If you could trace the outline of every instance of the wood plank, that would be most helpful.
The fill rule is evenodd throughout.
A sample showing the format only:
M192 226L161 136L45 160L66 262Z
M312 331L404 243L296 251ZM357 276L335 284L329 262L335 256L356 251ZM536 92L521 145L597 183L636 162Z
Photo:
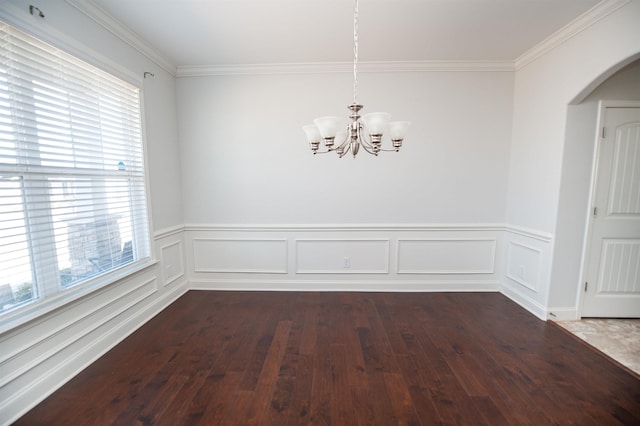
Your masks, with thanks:
M262 424L267 414L276 384L282 361L286 349L291 327L291 321L280 321L277 327L266 358L261 370L251 404L249 408L239 420L242 422L246 417L247 421L245 424L250 425Z
M198 402L195 406L199 408L198 411L189 411L181 424L188 425L198 424L203 425L221 425L240 394L239 385L243 373L231 371L223 375L210 375L200 391L196 396L195 400ZM200 411L200 407L204 407L204 411Z
M383 373L384 378L390 399L392 407L396 420L396 424L401 425L419 425L421 422L417 415L416 410L404 378L401 373Z
M331 401L331 421L335 424L353 424L353 414L350 387L348 377L348 370L346 348L345 344L331 344L330 347L331 383L330 389Z

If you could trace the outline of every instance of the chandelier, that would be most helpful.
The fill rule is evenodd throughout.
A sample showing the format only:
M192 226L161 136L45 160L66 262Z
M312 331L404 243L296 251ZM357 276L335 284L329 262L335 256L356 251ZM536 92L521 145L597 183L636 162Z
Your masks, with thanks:
M313 124L302 126L305 132L313 154L321 153L336 152L340 159L351 151L354 158L361 148L370 154L377 156L382 151L399 151L410 123L406 121L390 122L390 114L383 112L368 113L361 117L359 113L363 106L357 102L357 75L358 53L358 0L355 0L354 7L353 34L353 103L347 106L351 113L349 117L351 121L344 130L340 128L341 118L332 116L316 118ZM382 138L387 131L391 139L392 149L386 149L382 147ZM324 150L320 150L320 142L324 141Z

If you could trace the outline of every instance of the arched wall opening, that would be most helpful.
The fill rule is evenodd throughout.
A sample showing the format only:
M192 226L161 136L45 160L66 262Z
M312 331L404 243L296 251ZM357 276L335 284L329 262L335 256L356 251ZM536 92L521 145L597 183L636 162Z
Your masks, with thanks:
M575 300L576 314L579 318L581 311L580 303L584 285L583 272L588 220L591 210L590 201L596 151L596 142L599 134L598 123L599 102L603 100L612 101L640 101L640 52L611 67L588 85L576 96L568 106L559 200L549 299L552 307L557 300Z

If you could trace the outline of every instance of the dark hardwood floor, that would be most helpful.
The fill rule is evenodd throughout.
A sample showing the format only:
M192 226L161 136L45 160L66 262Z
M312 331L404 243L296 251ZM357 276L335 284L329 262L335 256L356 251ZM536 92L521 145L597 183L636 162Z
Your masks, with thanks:
M344 425L447 424L482 425L553 425L640 425L640 380L583 343L553 325L539 320L499 293L283 293L190 291L18 421L19 425L123 425L146 424L179 425L298 425L303 424Z

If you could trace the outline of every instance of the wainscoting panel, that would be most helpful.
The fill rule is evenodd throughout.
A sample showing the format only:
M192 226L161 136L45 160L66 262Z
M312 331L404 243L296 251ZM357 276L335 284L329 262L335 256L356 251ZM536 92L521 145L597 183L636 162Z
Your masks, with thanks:
M509 241L507 249L507 278L525 287L534 292L538 292L539 286L542 257L542 250L538 248L516 241Z
M505 232L505 247L504 276L502 280L501 292L540 318L546 320L550 315L548 307L549 288L553 242L552 235L531 230L507 226Z
M252 273L287 274L287 239L256 239L208 238L194 238L192 246L194 272L205 273Z
M387 274L389 270L389 249L390 243L388 239L297 239L296 244L296 274Z
M491 224L397 225L210 225L185 225L187 272L192 289L254 290L349 291L499 291L503 227Z
M397 273L402 274L491 274L495 272L496 239L473 239L434 238L430 239L402 239L398 241L398 268Z
M179 280L185 276L184 257L183 243L182 240L176 240L160 247L160 255L161 263L163 266L163 285L168 285Z

